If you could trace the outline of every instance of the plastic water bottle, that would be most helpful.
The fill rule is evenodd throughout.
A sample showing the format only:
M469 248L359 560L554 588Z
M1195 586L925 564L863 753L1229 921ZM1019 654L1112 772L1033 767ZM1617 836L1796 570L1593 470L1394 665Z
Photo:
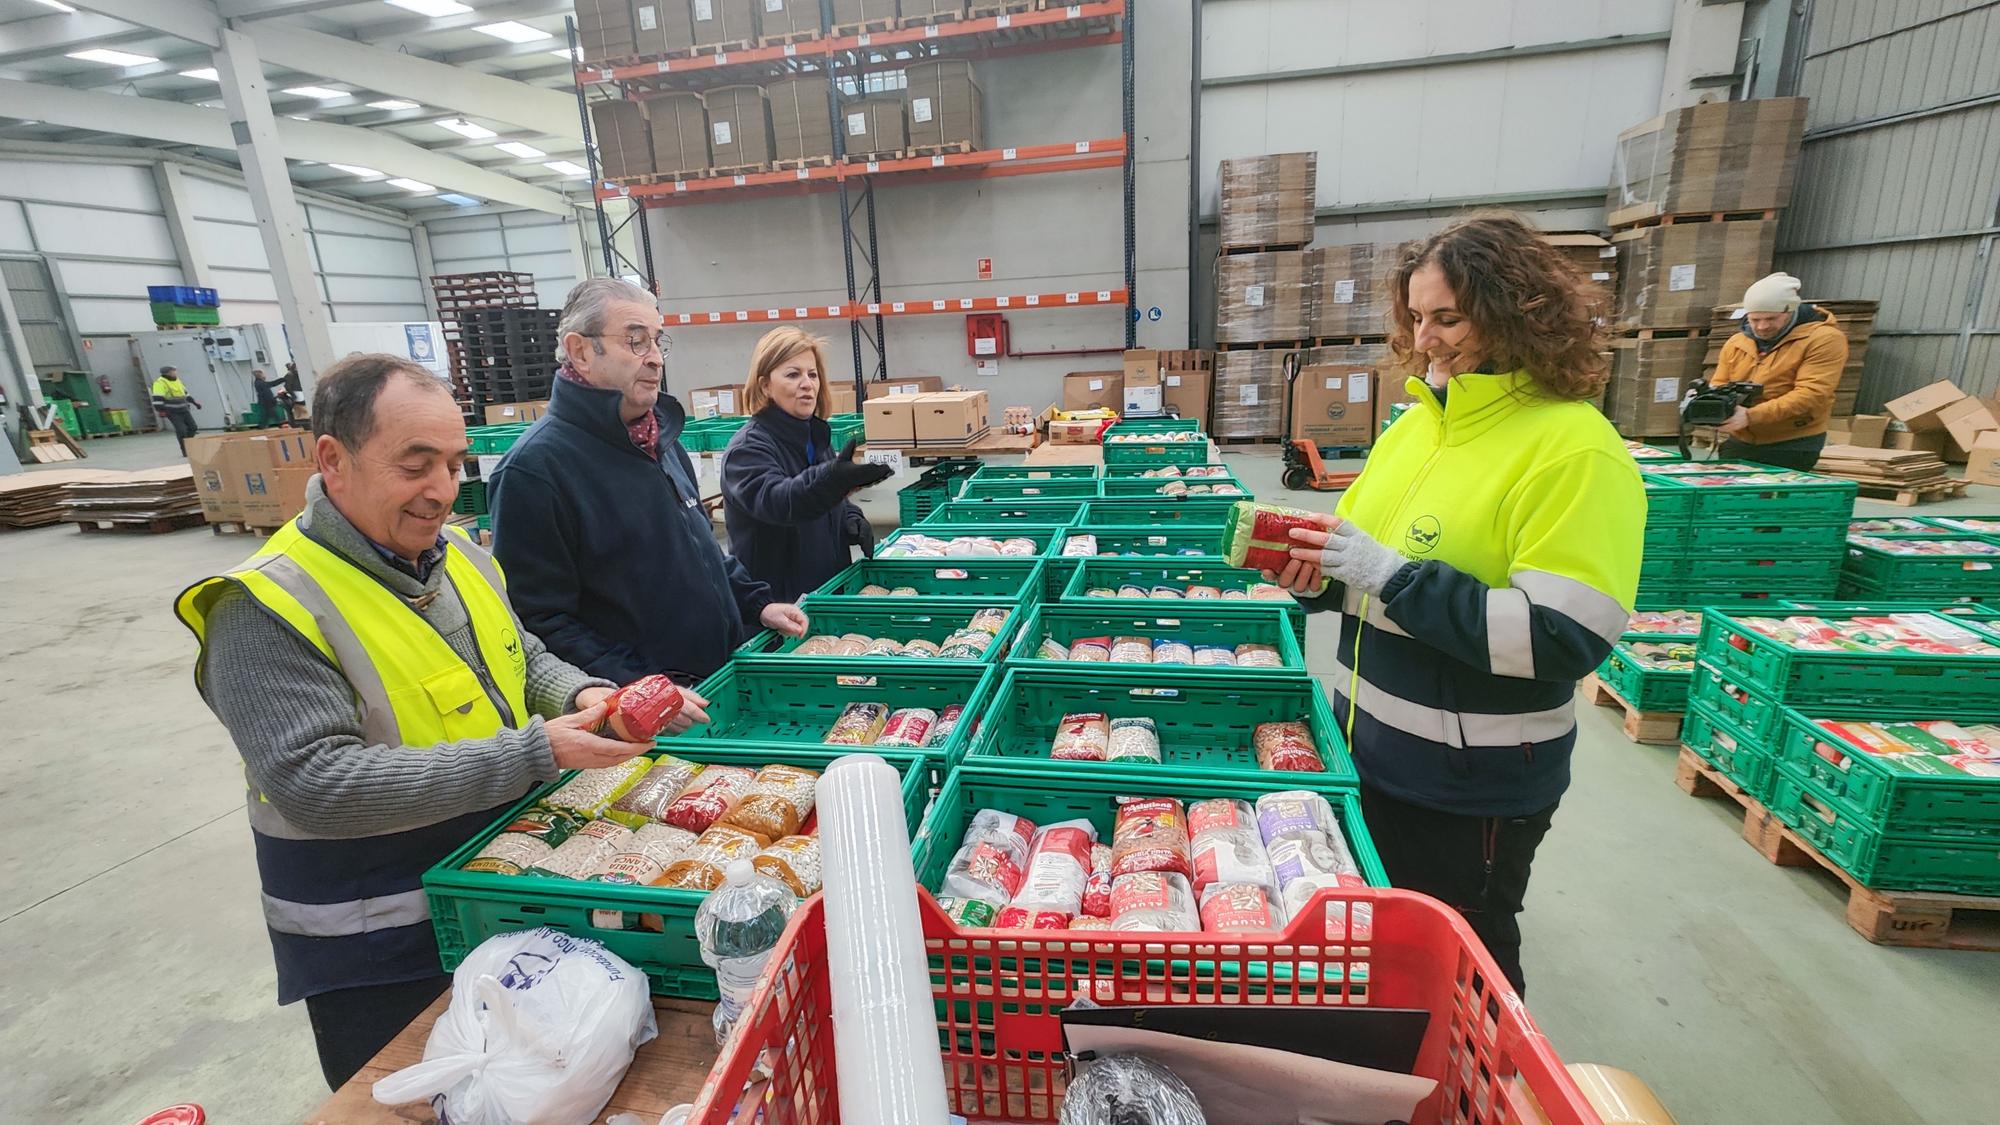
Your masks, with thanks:
M789 888L777 879L758 873L748 859L738 859L727 865L724 884L708 895L697 910L694 925L702 959L716 972L719 997L713 1018L718 1046L726 1041L734 1024L745 1009L772 950L777 944L797 903Z

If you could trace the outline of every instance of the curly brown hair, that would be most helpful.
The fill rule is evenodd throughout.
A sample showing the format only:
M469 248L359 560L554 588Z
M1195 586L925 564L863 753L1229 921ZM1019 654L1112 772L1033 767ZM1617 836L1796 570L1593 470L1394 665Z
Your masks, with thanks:
M1505 212L1474 215L1420 241L1402 246L1390 285L1392 328L1389 344L1397 363L1414 374L1422 374L1425 360L1415 349L1413 316L1407 301L1410 277L1425 265L1436 264L1442 271L1462 312L1482 340L1487 371L1524 370L1548 396L1571 401L1595 398L1608 377L1604 333L1592 316L1596 289L1579 269L1516 216Z

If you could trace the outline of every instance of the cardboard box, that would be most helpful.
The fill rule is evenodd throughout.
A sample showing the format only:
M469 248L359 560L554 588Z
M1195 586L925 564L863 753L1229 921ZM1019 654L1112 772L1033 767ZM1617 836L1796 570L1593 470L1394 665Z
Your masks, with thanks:
M1949 442L1949 435L1941 429L1917 432L1905 429L1889 431L1883 443L1883 448L1898 450L1931 452L1942 457Z
M721 416L735 416L741 413L741 384L725 384L691 390L688 397L688 416L694 418L705 418Z
M1316 251L1276 251L1225 255L1218 259L1216 269L1217 322L1215 338L1218 343L1236 343L1304 340L1312 334L1312 294L1316 288L1322 256Z
M652 171L663 175L700 174L711 165L707 108L699 94L677 93L650 98L635 103L644 114L650 145Z
M903 103L900 97L872 97L846 102L842 107L845 153L852 156L899 152L909 147Z
M1101 419L1066 421L1057 420L1052 417L1055 408L1051 407L1044 411L1040 421L1046 432L1048 442L1052 445L1079 446L1095 446L1101 444L1101 434L1107 426L1106 421ZM1097 456L1101 464L1101 452Z
M906 68L907 145L911 147L969 144L972 150L984 149L982 94L970 62L961 59L908 64ZM930 13L929 0L903 0L903 18ZM954 6L962 12L962 0ZM953 0L940 0L949 6Z
M1990 431L1980 435L1968 451L1965 479L1974 483L1992 486L2000 486L2000 431Z
M817 76L776 81L765 87L772 125L772 144L774 159L780 161L813 159L833 156L833 129L828 106L828 84L824 78Z
M763 0L688 0L695 46L751 45L758 37L757 10Z
M1642 339L1621 338L1611 341L1612 360L1604 411L1622 435L1637 438L1679 434L1680 401L1688 383L1700 378L1708 341L1700 337L1672 338L1657 337Z
M817 33L823 30L819 0L758 0L760 36L769 39L806 33ZM822 77L817 84L824 90L827 84Z
M1659 215L1783 208L1790 204L1796 178L1808 99L1792 97L1712 102L1673 111L1623 131L1617 139L1606 208L1608 224L1614 227Z
M985 434L990 428L990 406L987 392L979 390L935 392L914 396L911 401L915 441L919 444L963 445Z
M258 469L246 473L244 479L243 522L253 527L275 529L303 511L306 498L306 488L315 470L309 468L287 467Z
M1386 282L1395 260L1394 247L1363 243L1316 248L1309 252L1319 259L1310 272L1314 287L1310 300L1310 336L1380 336L1388 334L1390 307Z
M655 170L649 123L640 103L622 99L593 102L590 107L593 137L598 146L600 158L599 170L603 179L615 181L646 176Z
M2000 420L1989 405L1980 399L1968 396L1940 410L1938 417L1949 437L1945 455L1946 460L1964 462L1981 434L2000 429Z
M837 379L827 384L826 392L829 400L830 413L834 415L857 413L857 401L855 388L853 382L847 379Z
M1210 431L1215 437L1248 438L1276 437L1280 435L1287 390L1282 367L1283 358L1287 353L1278 349L1220 352L1216 358Z
M226 449L224 459L241 502L241 522L261 528L277 527L303 510L306 483L316 470L312 436L300 430L274 430L242 435Z
M1409 377L1398 372L1379 370L1375 390L1375 414L1374 423L1377 436L1388 419L1392 408L1398 404L1414 402L1416 397L1408 391Z
M1165 409L1159 351L1133 350L1125 352L1121 414L1130 415L1158 415Z
M1317 152L1297 152L1221 161L1218 179L1218 222L1219 244L1222 249L1309 245L1314 239Z
M1073 372L1064 376L1062 406L1064 410L1108 409L1116 411L1123 407L1123 370L1115 371Z
M1209 404L1213 373L1212 368L1165 371L1162 375L1162 405L1166 411L1180 418L1194 418L1206 428L1209 416Z
M534 402L492 405L486 406L484 414L487 425L496 425L520 422L531 422L541 417L547 412L548 400L539 400Z
M628 0L573 0L578 44L584 62L593 64L609 60L627 59L642 53L638 48L633 11Z
M232 485L232 477L226 462L226 450L238 435L224 434L198 434L186 440L187 458L192 470L195 488L205 519L210 523L243 522L243 509L241 488Z
M1623 231L1613 234L1619 280L1616 326L1621 331L1652 327L1709 328L1713 322L1713 308L1727 301L1739 301L1747 286L1770 272L1778 223L1775 219L1680 224Z
M1374 429L1373 386L1376 373L1368 367L1308 366L1300 369L1292 385L1291 402L1292 426L1289 437L1308 440L1322 447L1366 447L1372 444Z
M865 441L871 445L910 446L915 442L915 404L923 397L919 394L887 395L868 399L863 408Z
M766 166L772 161L771 130L767 103L761 86L740 85L713 89L701 95L708 119L709 145L713 167L719 169ZM656 138L656 160L660 157Z
M1889 418L1885 415L1866 414L1853 416L1846 420L1847 444L1868 448L1881 448L1885 439Z
M1947 408L1969 396L1949 380L1941 380L1886 402L1883 407L1887 413L1909 430L1918 432L1944 430L1942 415Z
M899 16L898 0L833 0L833 25L838 26L876 22L883 20L894 22Z
M633 23L639 56L689 52L695 43L689 0L631 0Z
M944 389L943 380L941 376L907 376L894 379L869 381L866 385L868 399L886 396L918 394L940 392Z
M1143 382L1149 375L1156 383L1164 365L1163 357L1165 353L1156 349L1128 349L1123 354L1124 376L1128 384L1136 380Z

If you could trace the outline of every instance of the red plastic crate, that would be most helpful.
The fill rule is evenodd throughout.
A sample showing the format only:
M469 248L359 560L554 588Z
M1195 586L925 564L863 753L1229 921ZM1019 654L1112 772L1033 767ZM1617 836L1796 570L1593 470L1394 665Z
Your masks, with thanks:
M1322 891L1276 940L1207 934L1114 934L1095 930L1042 938L1035 931L957 929L924 893L921 909L940 1019L948 1106L973 1121L1056 1122L1067 1079L1059 1014L1082 991L1099 1004L1370 1005L1432 1012L1415 1071L1441 1083L1414 1116L1412 1125L1602 1125L1596 1114L1477 938L1454 911L1428 896L1388 888ZM817 895L797 911L736 1032L707 1078L688 1125L828 1125L839 1122L824 913ZM1108 963L1120 966L1116 979L1089 975ZM771 1078L751 1082L761 1059Z

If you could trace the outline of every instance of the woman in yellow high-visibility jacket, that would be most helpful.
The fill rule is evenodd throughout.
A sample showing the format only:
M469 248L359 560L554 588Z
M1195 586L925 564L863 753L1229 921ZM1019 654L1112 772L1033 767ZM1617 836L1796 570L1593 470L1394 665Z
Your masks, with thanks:
M1518 989L1523 985L1518 922L1533 857L1569 781L1574 685L1602 661L1628 621L1638 581L1646 502L1635 461L1593 402L1605 379L1602 342L1591 317L1586 279L1532 231L1512 216L1475 217L1404 248L1392 281L1391 349L1403 369L1428 373L1407 383L1416 404L1387 429L1323 531L1302 530L1282 582L1303 594L1318 589L1322 573L1335 583L1308 605L1342 612L1334 695L1361 779L1364 818L1393 884L1429 893L1461 911Z

